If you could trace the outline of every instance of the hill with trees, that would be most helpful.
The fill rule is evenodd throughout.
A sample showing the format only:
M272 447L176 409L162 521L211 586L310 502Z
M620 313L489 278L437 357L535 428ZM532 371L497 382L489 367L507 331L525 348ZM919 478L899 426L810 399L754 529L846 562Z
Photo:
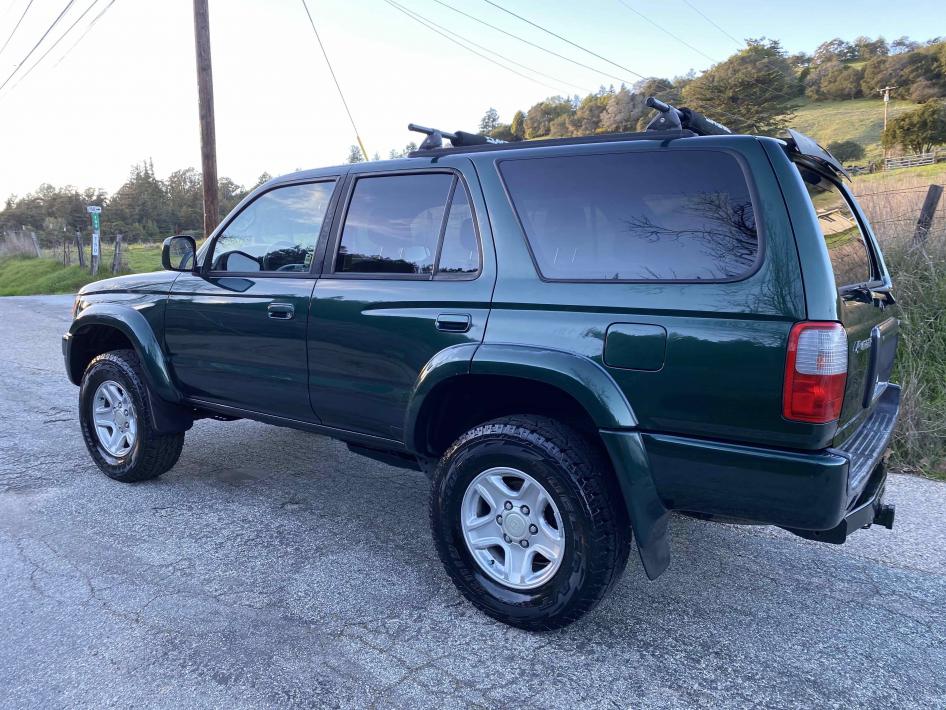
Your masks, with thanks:
M851 42L837 38L824 42L811 53L788 54L776 40L749 39L744 48L698 75L647 78L631 86L603 86L589 96L554 96L514 112L507 124L493 107L486 111L479 124L480 133L511 141L641 130L654 114L644 103L648 95L693 108L739 132L776 135L791 124L825 144L845 144L839 149L849 161L877 160L884 147L911 152L946 143L946 42L941 37L919 43L903 36L889 43L882 38L860 37ZM121 233L129 241L154 241L174 233L200 234L202 218L201 175L192 168L179 169L163 179L157 177L150 161L133 166L126 182L114 193L45 184L30 194L9 197L0 211L0 233L34 231L45 246L56 243L76 229L88 230L87 204L105 205L102 223L105 234ZM225 214L251 189L221 177L218 188L221 214ZM886 137L882 137L883 111L878 89L895 85L889 109L891 124ZM417 148L413 142L390 151L387 157L398 158ZM351 146L347 162L358 162L364 158L357 146ZM256 185L270 177L264 173Z

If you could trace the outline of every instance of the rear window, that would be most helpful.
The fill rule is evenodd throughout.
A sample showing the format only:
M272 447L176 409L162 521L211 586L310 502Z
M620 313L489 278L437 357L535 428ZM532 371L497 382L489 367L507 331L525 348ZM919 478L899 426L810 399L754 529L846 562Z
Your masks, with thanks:
M687 150L559 157L502 161L499 168L541 274L549 280L688 281L717 281L741 278L753 269L759 255L759 241L752 201L743 171L735 158L724 152Z
M847 200L835 183L812 172L803 169L802 173L809 196L816 212L820 228L826 244L833 270L837 288L858 284L869 283L874 277L868 247L858 222Z

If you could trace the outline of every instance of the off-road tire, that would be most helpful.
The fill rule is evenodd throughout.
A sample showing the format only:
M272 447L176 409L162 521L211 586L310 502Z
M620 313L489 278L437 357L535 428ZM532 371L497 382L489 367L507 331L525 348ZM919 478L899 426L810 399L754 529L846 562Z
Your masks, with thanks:
M632 537L623 501L610 464L602 449L576 430L550 418L530 415L515 415L490 421L465 432L443 455L432 480L430 511L431 525L436 548L449 576L463 595L487 615L512 626L535 631L550 630L570 624L595 607L619 579L625 567ZM562 564L549 581L531 590L518 590L505 586L485 574L468 550L460 525L460 504L470 480L492 466L508 466L519 469L538 481L550 493L563 517L566 541Z
M155 431L149 399L149 394L137 354L132 350L118 350L99 355L90 362L83 375L79 396L79 418L84 441L92 458L100 469L111 478L123 482L136 482L151 479L159 476L174 466L181 455L185 433L159 434ZM130 451L120 458L113 457L100 444L91 417L92 399L97 388L104 380L112 380L121 385L131 398L137 417L138 430L135 442Z

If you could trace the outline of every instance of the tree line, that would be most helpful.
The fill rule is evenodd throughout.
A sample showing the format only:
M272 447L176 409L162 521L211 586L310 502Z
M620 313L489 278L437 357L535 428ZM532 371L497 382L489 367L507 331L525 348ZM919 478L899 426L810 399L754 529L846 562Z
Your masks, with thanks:
M852 43L836 38L823 43L812 53L787 54L777 40L748 39L744 48L699 75L693 72L681 77L644 79L632 86L604 87L586 96L553 96L515 113L509 123L502 122L497 111L490 107L478 125L482 134L509 141L642 130L654 114L644 103L648 95L696 109L735 131L775 136L791 123L794 106L805 99L813 101L847 99L873 95L884 86L896 86L892 96L922 104L918 109L894 119L883 138L885 147L901 146L912 152L921 152L946 142L946 42L940 37L920 43L903 37L888 43L882 38L857 37ZM100 190L45 184L23 197L9 196L0 212L0 233L34 230L44 245L51 245L78 229L89 231L88 205L103 205L102 229L105 234L123 234L128 241L154 241L175 233L200 234L202 227L202 186L200 173L192 168L176 170L163 180L157 177L150 159L132 167L127 181L112 195ZM226 214L251 190L270 178L265 172L249 189L224 176L218 185L221 214ZM831 145L848 160L857 160L863 153L858 144ZM418 147L414 142L388 153L387 158L400 158ZM357 146L351 146L346 162L358 162L365 158Z
M52 246L78 229L86 234L90 228L90 219L85 208L89 205L103 206L102 232L109 235L122 234L126 241L155 241L173 234L201 235L203 218L202 175L193 168L176 170L163 180L156 177L152 162L147 160L133 166L125 183L113 194L91 188L81 190L73 186L56 187L50 184L43 184L35 191L21 197L9 196L0 212L0 233L27 231L35 232L43 246ZM223 176L217 183L221 215L229 212L250 190ZM270 174L263 173L254 187L270 179Z
M748 39L744 48L702 73L670 78L648 78L631 86L603 87L588 96L553 96L515 113L509 123L502 122L495 108L488 109L479 123L479 133L503 140L513 141L643 130L655 113L644 104L648 96L692 108L728 126L732 131L776 136L791 123L795 106L804 101L846 100L878 95L880 88L896 86L891 96L925 105L907 117L893 121L884 140L886 147L898 145L910 150L946 142L946 126L942 125L946 92L946 43L941 36L921 43L903 36L889 43L883 38L859 37L850 43L837 37L823 43L812 53L787 54L777 40ZM846 161L863 158L863 148L852 141L835 144ZM347 159L349 163L365 160L358 147L352 145ZM389 158L401 157L417 146L410 144L403 151L391 150Z

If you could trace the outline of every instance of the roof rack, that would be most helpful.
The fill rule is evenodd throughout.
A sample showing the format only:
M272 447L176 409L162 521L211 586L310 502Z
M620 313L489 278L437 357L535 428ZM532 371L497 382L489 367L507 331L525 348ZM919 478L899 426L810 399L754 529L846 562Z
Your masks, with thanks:
M571 145L643 140L669 140L697 136L693 131L685 130L657 130L603 134L579 137L557 138L510 142L480 144L455 148L419 149L409 153L408 157L432 157L459 153L488 152L552 146Z
M688 108L678 109L653 97L649 97L645 103L659 113L648 125L645 131L602 134L590 136L507 142L479 134L474 134L461 131L451 132L412 124L407 125L409 130L425 134L425 139L417 150L410 152L408 157L426 157L450 154L460 149L464 152L480 152L498 150L513 150L525 147L536 147L641 140L666 140L705 135L728 135L732 133L728 128ZM443 147L443 138L451 142L452 148Z

